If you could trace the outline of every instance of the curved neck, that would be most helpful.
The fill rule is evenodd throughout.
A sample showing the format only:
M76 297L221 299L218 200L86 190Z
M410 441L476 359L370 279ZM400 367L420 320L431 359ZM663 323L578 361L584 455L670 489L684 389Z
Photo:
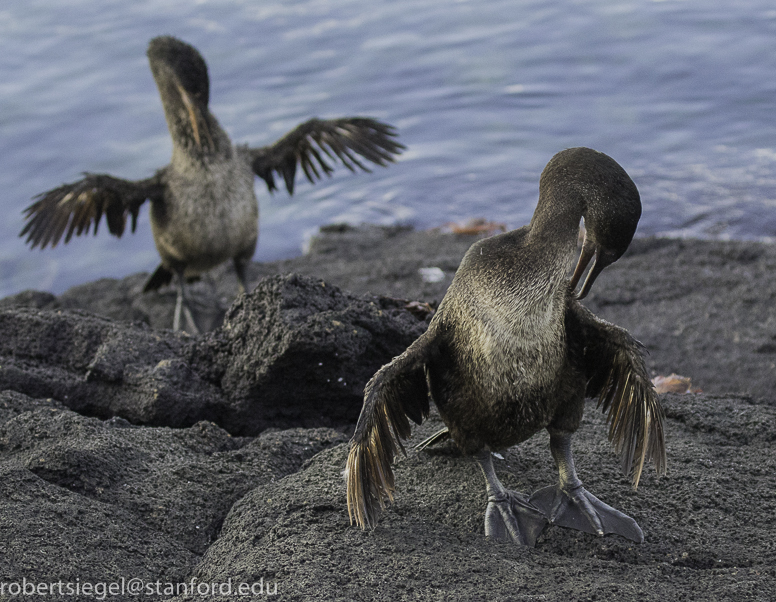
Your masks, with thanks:
M211 158L229 158L231 154L231 143L227 135L223 130L214 116L207 111L203 113L194 113L194 117L190 116L187 111L185 117L182 110L173 108L169 112L165 106L165 113L168 127L173 143L174 153L181 153L193 159L201 161Z
M228 137L209 110L207 97L200 92L188 90L183 87L179 76L166 65L156 65L152 62L152 70L160 95L169 132L173 141L174 153L182 153L195 160L203 161L210 157L217 157L231 154L231 144ZM199 88L205 88L205 82Z
M573 255L576 251L578 241L580 221L584 214L585 204L581 195L574 192L565 191L561 194L550 190L541 192L538 204L529 225L529 241L541 245L548 254L567 255Z

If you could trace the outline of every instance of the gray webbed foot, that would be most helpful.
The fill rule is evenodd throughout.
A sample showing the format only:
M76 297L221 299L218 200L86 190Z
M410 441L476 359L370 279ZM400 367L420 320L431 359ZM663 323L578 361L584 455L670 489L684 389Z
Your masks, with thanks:
M566 527L601 536L608 534L616 534L640 544L644 541L643 532L633 518L606 504L587 491L581 484L566 492L559 486L549 486L536 491L528 501L545 515L550 524Z
M534 546L537 538L547 525L547 521L543 514L521 493L505 489L496 476L492 461L491 452L486 449L479 452L476 456L486 480L488 499L488 504L485 515L485 533L488 538L504 542L512 542L530 547Z
M547 525L547 521L542 513L530 503L527 497L517 492L505 490L498 494L489 496L485 517L485 533L488 538L502 542L510 541L533 548L537 539Z

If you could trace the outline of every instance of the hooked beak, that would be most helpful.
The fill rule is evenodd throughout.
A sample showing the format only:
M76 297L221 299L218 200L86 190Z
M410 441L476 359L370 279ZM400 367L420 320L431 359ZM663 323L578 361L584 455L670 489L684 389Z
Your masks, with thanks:
M581 289L577 295L577 299L584 299L588 294L594 282L600 273L609 265L617 260L619 256L589 239L586 234L578 262L570 283L572 289L576 289L578 283L581 277L591 260L595 258Z

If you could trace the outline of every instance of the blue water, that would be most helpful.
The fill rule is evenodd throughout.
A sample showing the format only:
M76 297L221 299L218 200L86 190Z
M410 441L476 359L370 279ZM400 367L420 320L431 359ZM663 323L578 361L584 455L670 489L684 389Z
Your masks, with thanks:
M0 226L0 296L28 288L57 291L97 278L153 270L158 262L145 209L136 234L115 240L105 229L54 249L30 251L17 236L23 225L21 212L35 194L79 178L82 171L105 172L127 178L144 178L169 161L171 147L158 95L144 56L148 39L171 33L197 46L210 65L212 110L235 141L265 145L310 116L372 115L396 125L408 149L399 164L356 176L341 168L333 178L312 186L301 182L293 199L283 192L271 196L257 183L262 220L257 260L294 256L320 225L334 222L407 223L424 228L480 216L516 227L528 222L535 205L539 172L554 152L570 146L587 145L612 155L631 174L641 191L644 208L639 234L774 240L776 229L776 8L772 1L712 2L708 0L662 1L393 0L203 1L4 0L0 13L0 198L5 219Z

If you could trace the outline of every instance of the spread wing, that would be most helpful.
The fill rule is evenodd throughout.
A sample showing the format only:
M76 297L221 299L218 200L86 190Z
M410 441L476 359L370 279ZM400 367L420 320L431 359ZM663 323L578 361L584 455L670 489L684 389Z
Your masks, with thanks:
M357 117L328 120L312 119L300 125L271 146L250 149L252 157L252 168L256 175L264 179L270 191L277 190L274 173L282 176L289 193L293 195L296 170L299 164L307 178L312 184L324 175L330 175L338 158L351 172L359 168L365 171L371 171L361 159L380 166L393 162L405 147L395 140L396 134L392 126L373 119Z
M607 415L609 426L609 438L620 455L623 473L631 476L635 488L638 484L644 464L651 459L658 474L666 474L666 455L663 420L664 414L657 394L649 378L642 354L644 347L626 331L597 317L575 300L570 305L567 314L567 326L581 330L584 347L582 361L588 380L586 396L599 399L598 405Z
M163 198L163 169L150 178L137 181L126 180L103 174L84 174L84 178L76 182L64 185L38 195L33 203L24 210L26 223L19 236L27 236L26 242L33 248L37 246L44 248L48 245L55 247L64 234L64 243L68 242L74 234L78 236L88 231L93 223L96 235L101 218L104 213L110 233L119 237L123 234L128 216L132 216L132 229L134 233L140 206L148 199L161 202Z
M393 499L394 477L391 465L396 455L404 450L402 439L407 439L411 435L410 419L419 425L428 416L430 408L425 366L437 348L428 330L412 344L406 351L378 371L367 384L365 388L364 404L352 439L346 468L347 482L347 501L350 518L363 528L375 525L380 512L385 506L385 501Z

